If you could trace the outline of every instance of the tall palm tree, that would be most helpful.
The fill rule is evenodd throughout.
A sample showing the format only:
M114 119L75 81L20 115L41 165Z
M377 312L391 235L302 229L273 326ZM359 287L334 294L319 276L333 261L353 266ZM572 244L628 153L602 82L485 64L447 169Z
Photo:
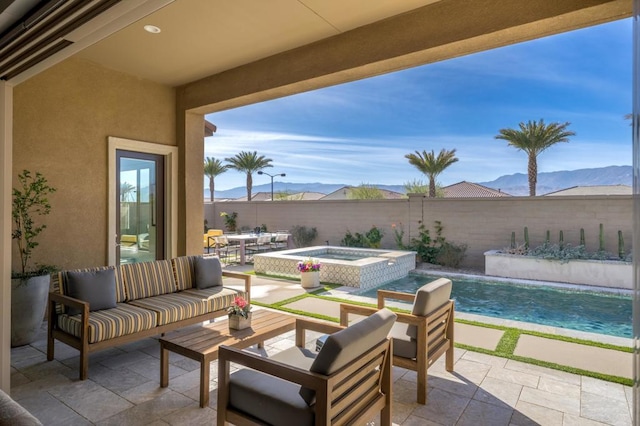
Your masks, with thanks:
M256 151L252 152L247 152L243 151L233 157L225 158L225 161L230 162L229 167L246 173L247 200L251 202L252 182L252 174L257 171L269 167L273 167L270 163L274 160L262 156L258 156Z
M421 153L416 150L414 155L413 153L405 155L410 164L414 165L416 168L429 177L429 198L436 198L436 177L452 164L458 161L455 155L456 149L448 150L442 149L436 158L434 150L430 152L424 151Z
M213 157L206 157L204 164L204 175L209 178L210 200L212 203L214 200L215 177L225 172L229 169L230 165L224 165L220 160Z
M542 152L553 145L560 142L569 142L569 136L575 136L575 132L566 130L570 123L566 122L562 124L557 122L545 124L543 118L538 121L529 121L525 124L524 122L519 123L519 129L499 129L500 134L495 136L496 139L507 140L509 145L528 153L528 172L529 190L530 196L536 196L537 172L537 156Z

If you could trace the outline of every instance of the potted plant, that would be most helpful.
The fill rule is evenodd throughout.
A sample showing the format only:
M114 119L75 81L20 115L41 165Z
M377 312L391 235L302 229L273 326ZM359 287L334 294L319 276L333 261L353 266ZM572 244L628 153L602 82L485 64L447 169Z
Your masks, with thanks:
M318 261L309 258L306 260L298 262L297 267L301 274L301 284L303 288L314 288L320 286L319 273L321 265Z
M228 308L229 326L230 329L241 330L247 328L251 326L251 306L246 299L240 296L234 298L234 302L232 306Z
M238 214L237 212L233 212L230 214L221 211L220 216L224 218L225 224L227 231L231 233L236 232L237 228L237 218Z
M57 190L50 186L42 174L38 173L34 175L25 169L18 177L19 186L12 191L12 218L13 222L12 239L16 242L20 260L20 270L12 273L11 347L28 344L34 341L40 329L45 313L50 281L50 273L56 269L46 265L29 266L34 250L39 244L37 238L47 225L36 223L36 217L48 215L52 209L47 196Z

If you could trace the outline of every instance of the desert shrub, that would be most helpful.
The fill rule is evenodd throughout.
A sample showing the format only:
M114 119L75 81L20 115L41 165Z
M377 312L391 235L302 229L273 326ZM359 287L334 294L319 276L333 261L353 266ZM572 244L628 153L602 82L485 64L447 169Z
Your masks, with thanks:
M314 227L310 228L303 226L296 225L291 228L291 235L296 247L306 247L311 246L313 241L317 236L317 229Z
M457 244L445 241L440 248L438 255L436 257L436 263L446 267L457 268L459 267L466 254L467 244Z
M348 229L340 243L342 246L349 247L372 248L380 248L382 238L384 233L381 231L374 225L371 229L364 234L361 234L357 232L352 234Z

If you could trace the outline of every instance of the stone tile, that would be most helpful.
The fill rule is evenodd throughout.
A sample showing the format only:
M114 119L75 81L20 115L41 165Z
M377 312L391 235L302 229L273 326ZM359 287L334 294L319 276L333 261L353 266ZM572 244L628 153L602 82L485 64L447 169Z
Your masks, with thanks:
M588 419L597 421L616 426L626 426L632 424L631 417L626 400L622 401L618 399L609 398L603 394L597 394L582 392L580 416Z
M11 349L11 361L10 365L15 368L19 370L23 368L27 367L46 360L46 354L30 345L27 345Z
M626 397L629 408L630 414L633 418L633 388L629 386L624 386L625 395Z
M398 402L407 405L416 405L417 395L417 389L416 382L413 382L400 379L393 383L393 395L392 395L394 403Z
M594 378L584 376L582 379L582 391L589 393L603 396L607 398L627 402L627 397L623 385Z
M126 364L126 369L134 372L150 380L157 381L159 384L160 374L160 361L161 360L149 357L146 359L142 359L135 362ZM180 376L188 372L172 364L169 364L169 379Z
M324 315L336 318L340 318L340 304L337 302L329 301L312 297L308 297L286 305L285 307L306 312Z
M432 389L428 395L428 404L424 405L420 405L413 411L413 415L444 425L452 425L456 423L469 403L470 399L456 395L437 389Z
M188 373L169 379L169 388L178 392L182 393L191 389L195 386L199 388L200 378L200 369L197 370L188 372Z
M632 378L633 354L626 352L585 345L528 335L521 335L514 351L515 355L526 357L574 367L589 371L593 371L620 377Z
M538 385L538 389L547 392L560 395L564 395L573 398L580 398L581 388L580 386L574 385L559 381L553 379L548 377L541 377Z
M451 423L446 424L444 423L440 423L426 419L422 417L411 415L400 425L405 426L447 426Z
M64 388L72 383L72 381L63 375L55 374L54 375L46 376L45 378L27 383L26 384L11 388L11 395L13 399L19 402L23 399L31 396L35 394L59 387Z
M413 411L417 404L417 403L410 404L406 404L399 402L394 402L392 408L392 422L395 424L403 424L409 417Z
M120 392L118 394L133 404L141 404L159 397L163 394L171 391L170 388L162 388L159 386L159 382L150 381L146 383L126 391Z
M192 404L182 408L181 408L164 417L163 420L167 424L174 426L188 426L197 425L201 426L210 425L215 425L216 423L217 414L215 410L207 407L201 409L198 404Z
M520 396L523 386L519 384L513 383L490 377L487 377L482 383L473 396L473 399L476 400L506 408L511 408L515 407Z
M43 423L50 426L85 425L90 425L90 422L63 403L51 395L45 392L39 392L30 397L25 398L20 401L20 404Z
M509 425L513 412L513 408L509 407L502 407L475 400L471 400L456 425L465 426L489 425L494 426Z
M99 364L92 367L90 376L91 380L104 387L114 392L119 394L128 390L139 386L150 381L150 379L125 368L119 369L112 369Z
M97 422L110 417L132 407L131 403L114 393L98 385L90 380L76 382L69 386L51 389L50 393L75 411L92 422Z
M581 385L581 376L574 374L539 366L513 360L508 360L505 368L512 370L535 375L552 378L555 380L575 385Z
M428 376L428 387L448 392L462 397L471 398L476 393L478 386L457 373L448 373L436 373Z
M463 360L472 361L478 363L486 364L493 367L497 367L504 368L508 360L508 359L470 351L466 351L462 357Z
M516 371L506 368L492 367L487 374L487 377L495 378L507 382L519 384L525 386L532 388L537 388L539 382L540 376L533 374L524 372Z
M194 404L194 401L176 392L170 390L157 398L148 401L123 411L96 424L103 426L110 425L120 426L125 425L135 425L146 424L159 419L163 419L178 410Z
M482 363L475 362L462 359L455 364L453 374L459 377L466 382L474 383L476 385L481 383L484 379L492 366Z
M490 350L495 350L504 332L500 330L459 323L455 323L455 339L456 343L464 344L479 348Z
M564 413L563 426L606 426L606 424L578 416L568 414Z
M28 383L32 381L31 380L21 373L16 371L17 372L12 372L10 378L10 384L12 388L14 388Z
M122 352L118 355L114 356L98 361L105 366L113 369L120 368L127 366L131 364L142 363L152 363L155 359L157 362L157 359L141 352Z
M42 358L42 360L35 364L19 369L22 374L30 380L38 380L52 374L56 374L67 375L71 373L71 369L63 364L55 360L51 361L47 361L46 358Z
M544 391L539 389L534 389L527 387L523 387L520 399L520 401L527 402L566 413L580 415L580 398L571 397L566 395L561 395Z
M510 424L514 426L537 426L541 425L548 426L562 426L563 422L563 413L559 411L538 405L525 402L521 400L516 405Z

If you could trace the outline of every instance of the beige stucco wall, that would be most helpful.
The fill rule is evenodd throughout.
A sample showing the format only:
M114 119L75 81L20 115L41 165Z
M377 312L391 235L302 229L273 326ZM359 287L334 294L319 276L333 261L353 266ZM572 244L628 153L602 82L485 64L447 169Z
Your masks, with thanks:
M13 164L14 176L23 169L42 172L57 192L51 196L52 214L45 219L48 227L42 234L41 245L35 250L34 261L54 265L64 268L103 265L107 263L107 180L108 164L107 136L113 136L175 146L175 90L171 88L113 71L82 59L70 59L15 87L14 96L14 131ZM12 261L14 269L19 264L15 250Z
M464 266L483 268L485 251L507 247L510 242L511 231L515 231L517 241L523 243L523 227L528 226L531 246L537 246L544 241L546 230L550 230L552 242L557 242L559 231L563 229L565 242L578 245L580 228L585 228L587 250L594 251L598 249L599 224L604 223L606 246L607 251L617 252L617 231L622 229L627 251L631 249L632 231L632 196L550 197L522 197L491 199L430 199L412 195L408 200L281 201L275 202L235 202L205 203L205 215L210 227L224 229L224 220L219 216L220 212L238 212L237 226L255 227L265 223L269 230L288 229L295 225L301 225L318 228L318 236L314 243L338 245L347 231L364 233L374 225L384 232L382 247L395 248L394 233L391 225L403 223L406 244L410 237L417 237L419 224L422 220L433 235L433 222L439 219L444 227L443 236L449 241L468 245Z

